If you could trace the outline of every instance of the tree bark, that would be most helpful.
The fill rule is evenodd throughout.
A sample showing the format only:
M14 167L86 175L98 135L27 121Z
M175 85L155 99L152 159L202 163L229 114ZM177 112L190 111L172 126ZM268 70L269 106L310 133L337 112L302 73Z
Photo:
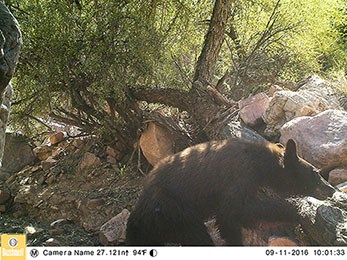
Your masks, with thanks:
M209 26L208 31L205 37L205 40L202 51L198 59L195 71L194 80L192 81L199 81L205 85L212 81L215 68L219 55L219 53L223 43L226 26L231 13L231 8L232 0L216 0L215 3L211 19Z
M136 99L154 103L160 103L176 107L189 113L200 130L202 138L199 140L208 139L221 139L236 135L234 132L244 131L240 125L235 127L230 124L234 118L230 115L237 116L235 112L237 108L235 102L227 100L212 84L213 76L223 42L227 23L231 13L232 0L216 0L209 26L204 42L202 50L197 62L192 86L190 86L190 90L185 92L174 88L165 89L142 87L132 89L132 93Z

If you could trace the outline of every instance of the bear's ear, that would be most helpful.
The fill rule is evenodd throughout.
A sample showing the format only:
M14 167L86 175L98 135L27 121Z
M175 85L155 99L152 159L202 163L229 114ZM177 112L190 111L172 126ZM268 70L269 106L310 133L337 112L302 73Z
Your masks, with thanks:
M285 150L284 159L284 165L286 166L290 166L298 162L299 158L297 154L297 150L295 141L293 139L289 139L287 142Z

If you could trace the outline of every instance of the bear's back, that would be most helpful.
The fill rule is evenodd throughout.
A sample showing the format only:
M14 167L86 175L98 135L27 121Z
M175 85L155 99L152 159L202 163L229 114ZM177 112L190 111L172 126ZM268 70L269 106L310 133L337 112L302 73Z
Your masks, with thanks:
M190 201L195 204L200 202L205 205L209 201L212 205L216 203L232 189L237 189L244 186L251 188L264 182L264 175L275 174L279 171L279 157L282 149L273 144L264 142L253 143L236 139L229 139L231 140L214 141L197 145L186 149L172 156L167 157L156 166L149 175L145 186L152 186L167 192L171 196L178 197L185 201Z

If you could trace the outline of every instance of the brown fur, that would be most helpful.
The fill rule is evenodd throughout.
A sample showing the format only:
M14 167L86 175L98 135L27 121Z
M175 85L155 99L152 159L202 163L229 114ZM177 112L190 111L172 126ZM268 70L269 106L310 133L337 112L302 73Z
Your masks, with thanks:
M316 172L315 168L297 156L295 143L290 139L285 149L275 144L260 142L254 143L233 139L234 140L215 141L194 146L167 158L157 165L149 175L142 194L134 210L130 216L127 228L127 245L162 245L169 244L192 245L213 245L212 241L206 230L204 221L215 215L222 238L226 240L228 245L241 245L241 227L252 228L258 221L277 222L291 222L297 218L296 210L287 203L286 197L294 195L314 195L317 190L327 194L332 193Z

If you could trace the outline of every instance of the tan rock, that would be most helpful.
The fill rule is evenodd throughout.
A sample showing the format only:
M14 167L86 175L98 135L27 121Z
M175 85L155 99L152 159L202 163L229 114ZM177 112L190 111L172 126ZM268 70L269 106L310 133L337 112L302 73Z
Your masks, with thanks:
M79 168L82 170L86 168L93 168L99 166L101 164L101 160L97 156L92 153L88 152L86 152L83 157L79 165Z
M105 200L102 198L98 198L100 199L92 199L88 201L87 200L86 206L90 209L97 208L95 207L101 206L105 204Z
M154 166L162 159L168 156L173 154L174 141L172 136L168 130L154 122L150 122L146 130L141 134L140 141L140 146L143 153L145 157L150 164Z
M111 219L103 225L101 226L99 234L99 240L100 244L105 246L112 245L117 245L120 243L125 241L126 235L126 228L128 219L130 215L130 212L126 209L123 210L123 211Z
M65 232L64 229L60 228L56 228L58 229L51 229L48 231L50 235L60 235L64 233Z
M76 138L72 141L72 145L76 147L76 148L80 148L83 144L83 140L78 138Z
M64 140L65 136L63 132L59 131L61 132L58 132L49 137L50 143L53 145L57 144Z
M70 144L67 140L64 140L60 142L56 145L60 148L65 149L67 149L68 148Z
M109 146L107 146L106 150L106 154L109 156L114 157L112 158L117 158L118 154L115 149Z
M244 123L250 126L255 126L261 122L263 122L263 121L262 117L269 104L269 98L266 94L262 92L248 98L239 101L239 105L240 111L239 113L240 117Z
M48 157L52 156L52 154L54 150L54 148L50 146L46 145L42 146L39 146L33 149L34 154L36 155L38 159L42 161L42 160L46 160Z
M47 170L54 166L57 162L58 161L52 158L47 158L46 160L41 162L41 165L43 170Z
M347 193L347 181L344 182L339 184L335 187L337 188L342 192Z
M347 169L341 168L337 168L339 169L335 169L329 172L329 176L328 181L331 185L335 186L342 183L347 181Z
M283 88L277 85L271 85L268 92L269 97L273 97L276 92L279 91L283 90Z

